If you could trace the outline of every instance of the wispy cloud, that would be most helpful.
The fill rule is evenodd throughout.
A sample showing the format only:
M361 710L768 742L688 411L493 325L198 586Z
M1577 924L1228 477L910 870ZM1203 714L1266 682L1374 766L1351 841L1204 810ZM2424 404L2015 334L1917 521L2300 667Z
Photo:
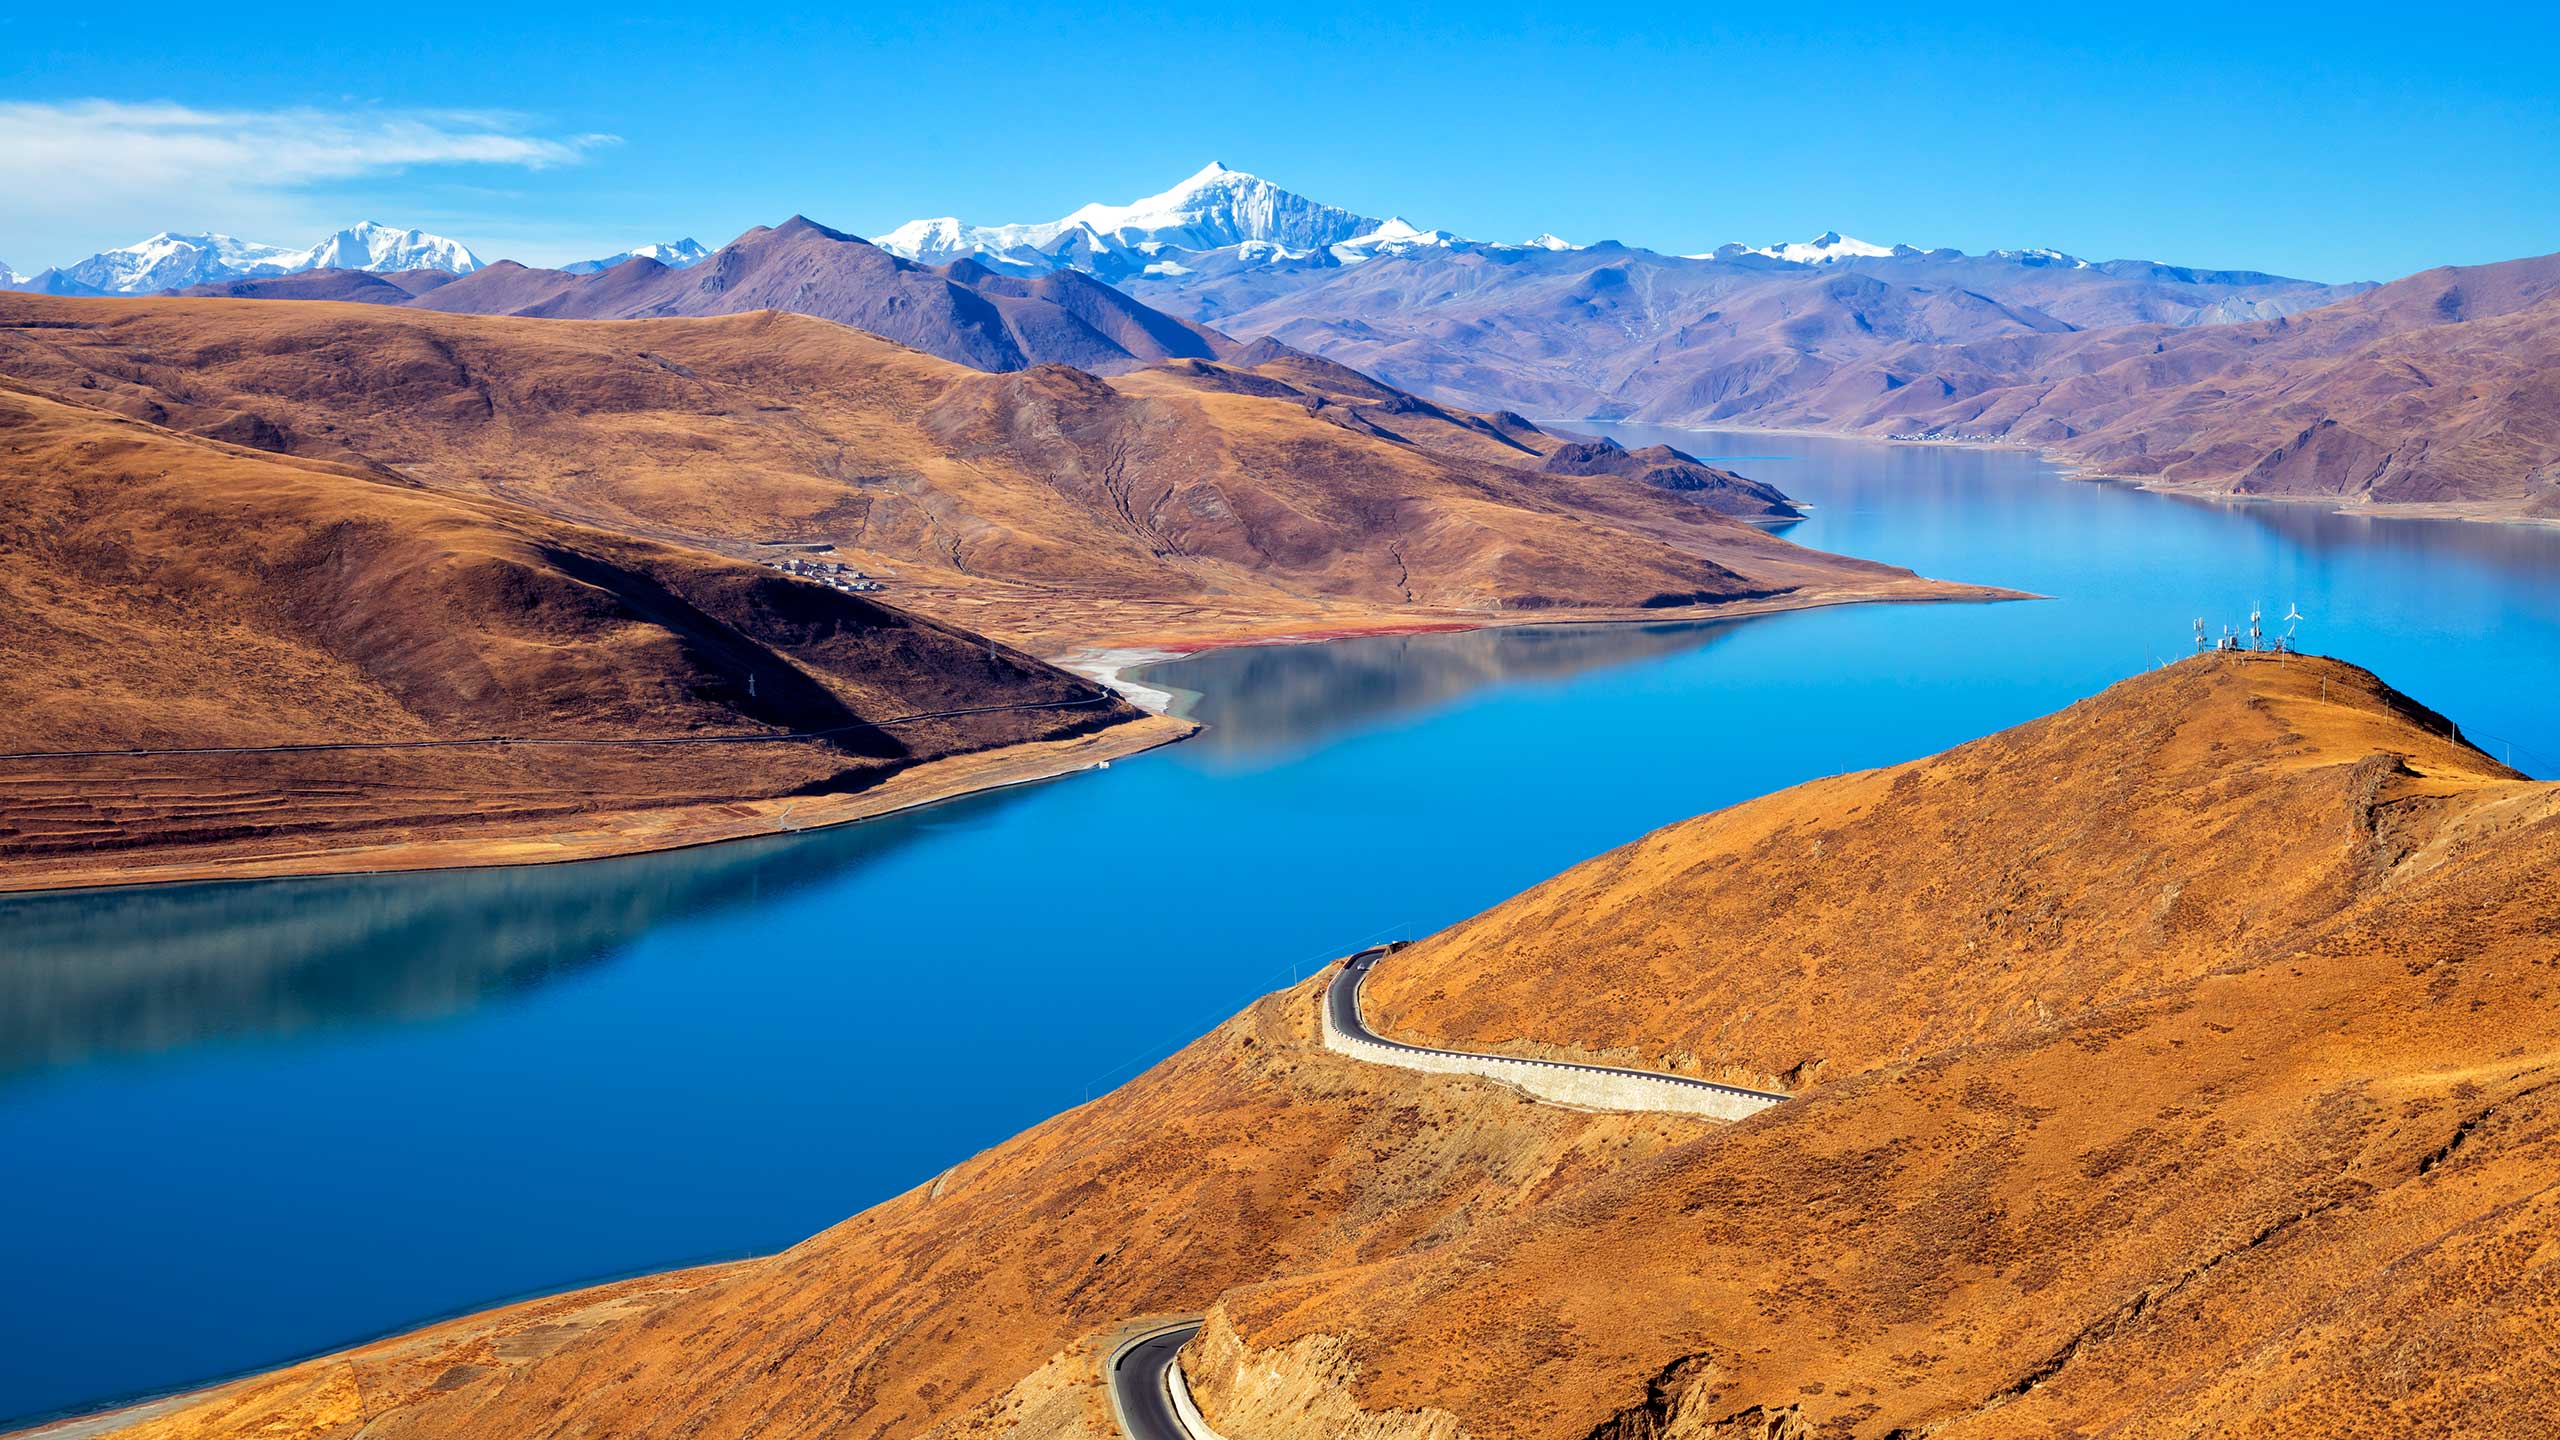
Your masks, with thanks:
M573 164L615 137L600 135L545 135L525 116L499 112L378 109L215 110L182 105L93 99L64 102L0 102L0 194L10 195L14 231L0 240L24 250L68 234L199 226L214 228L304 223L314 189L431 166L477 166L537 170Z

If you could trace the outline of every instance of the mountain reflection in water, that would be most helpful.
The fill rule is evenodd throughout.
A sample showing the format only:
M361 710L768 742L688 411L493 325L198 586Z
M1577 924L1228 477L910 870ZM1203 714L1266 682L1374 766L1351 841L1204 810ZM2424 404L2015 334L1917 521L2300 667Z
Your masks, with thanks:
M1735 621L1654 624L1539 624L1453 633L1366 637L1313 646L1252 646L1209 652L1177 662L1180 684L1197 693L1188 712L1210 727L1185 746L1233 760L1283 762L1342 733L1450 702L1495 684L1558 680L1615 665L1631 664L1702 648L1732 635Z
M216 1040L270 1038L356 1023L420 1021L455 1014L606 962L628 941L663 925L759 904L829 881L900 839L905 821L895 818L845 829L624 858L553 865L69 892L0 899L0 1080L113 1055L169 1051Z
M453 1015L606 962L629 940L667 924L760 903L830 881L903 838L896 818L837 831L579 864L71 892L0 899L0 1080L108 1056L166 1052L212 1041L275 1037L351 1024L418 1021ZM1282 761L1339 733L1506 681L1555 679L1713 644L1725 626L1693 624L1538 626L1464 633L1370 638L1317 647L1245 647L1186 660L1183 680L1206 691L1197 713L1212 727L1190 744L1227 759Z

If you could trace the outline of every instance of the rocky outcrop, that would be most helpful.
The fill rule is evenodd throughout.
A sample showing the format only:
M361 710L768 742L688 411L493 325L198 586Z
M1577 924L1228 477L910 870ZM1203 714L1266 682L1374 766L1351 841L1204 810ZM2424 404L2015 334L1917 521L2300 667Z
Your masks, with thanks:
M1540 468L1546 474L1565 476L1614 475L1691 498L1720 513L1753 520L1770 521L1802 519L1803 513L1777 488L1705 463L1665 444L1630 450L1606 437L1597 440L1562 444L1548 454Z
M1219 1311L1211 1311L1200 1332L1184 1349L1180 1368L1204 1419L1227 1440L1458 1440L1469 1440L1468 1433L1450 1413L1427 1407L1372 1413L1357 1402L1359 1371L1339 1337L1311 1334L1277 1350L1257 1352L1244 1345Z

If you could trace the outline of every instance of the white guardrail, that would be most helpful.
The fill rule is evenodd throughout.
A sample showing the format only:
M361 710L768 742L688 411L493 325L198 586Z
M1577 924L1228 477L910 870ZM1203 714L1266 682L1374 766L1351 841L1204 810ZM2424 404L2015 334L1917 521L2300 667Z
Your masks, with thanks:
M1189 1440L1225 1440L1208 1425L1194 1400L1178 1357L1164 1370L1165 1384L1174 1417Z
M1338 1023L1330 985L1320 1007L1326 1048L1372 1063L1427 1073L1472 1075L1510 1084L1542 1099L1593 1109L1663 1111L1738 1120L1787 1100L1785 1095L1648 1072L1411 1046L1350 1033ZM1364 954L1352 957L1350 1004L1358 1015L1358 988L1365 978Z

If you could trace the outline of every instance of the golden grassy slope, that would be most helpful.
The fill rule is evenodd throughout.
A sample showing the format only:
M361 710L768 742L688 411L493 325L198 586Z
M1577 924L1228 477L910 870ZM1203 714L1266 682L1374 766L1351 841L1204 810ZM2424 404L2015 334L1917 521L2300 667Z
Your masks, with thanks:
M61 400L264 449L366 467L446 491L508 499L583 522L748 556L763 541L829 542L862 568L896 574L895 596L987 631L1051 642L1100 639L1109 625L1416 615L1624 612L1669 599L1723 600L1773 591L1924 599L1984 593L1918 582L1903 571L1809 552L1640 484L1530 476L1499 462L1330 422L1299 402L1157 371L1114 384L1059 365L989 376L821 320L770 312L710 319L598 322L447 316L369 306L217 300L86 301L0 296L0 375Z
M1402 1024L1450 1027L1477 986L1520 1000L1504 1031L1580 1050L1578 930L1675 935L1748 909L1791 843L1864 858L1801 869L1791 900L1819 928L1864 914L1871 929L1820 965L1773 963L1749 992L1702 956L1696 984L1655 987L1651 962L1604 969L1621 1005L1657 1012L1626 1044L1675 1047L1747 1006L1728 1053L1747 1057L1756 1015L1834 1057L1803 1098L1737 1125L1563 1111L1487 1082L1377 1069L1317 1048L1310 985L1267 999L1151 1074L800 1246L505 1369L374 1396L368 1435L1036 1435L1095 1434L1069 1379L1118 1320L1211 1306L1212 1325L1187 1362L1214 1422L1237 1440L1490 1436L1617 1440L1758 1436L2551 1433L2560 1386L2560 1255L2552 1250L2560 1072L2560 795L2442 740L2433 718L2336 662L2205 659L2139 678L2061 716L1897 770L1805 787L1671 830L1576 873L1584 903L1560 909L1550 885L1380 969ZM2309 879L2266 872L2290 908L2252 906L2235 879L2161 909L2151 850L2197 871L2294 841L2316 854ZM2147 799L2142 768L2193 781L2182 803ZM342 1434L275 1410L272 1435ZM183 1412L134 1433L182 1436ZM1537 947L1530 916L1565 932Z
M1939 1041L1898 1026L1859 1053L1871 1068L1650 1165L1614 1171L1446 1249L1228 1296L1206 1405L1229 1435L1301 1435L1261 1399L1273 1360L1320 1338L1357 1364L1356 1403L1371 1414L1429 1404L1476 1436L1823 1435L2546 1435L2560 1419L2560 1256L2551 1246L2560 1145L2560 903L2547 883L2560 846L2555 795L2359 702L2324 706L2304 681L2355 679L2335 666L2205 662L2107 697L2178 698L2236 730L2258 712L2281 729L2235 745L2233 782L2197 793L2183 832L2209 857L2220 825L2293 788L2295 829L2260 828L2261 848L2348 834L2364 873L2260 925L2161 959L2131 904L2158 891L2146 876L2094 870L2087 894L2057 894L2074 929L2131 921L2110 995L2097 947L2058 947L2044 1016L2019 1015L1996 989ZM1774 963L1765 1014L1800 1032L1805 989L1827 992L1843 1036L1917 993L1892 949L1875 962L1847 955L1810 987ZM1869 884L1915 900L1941 883L1995 906L2015 891L1943 851L1954 874L1848 872L1810 899ZM1697 913L1638 881L1573 911L1621 929L1613 902L1684 935ZM1732 992L1713 977L1662 1002L1661 1034L1711 1027ZM2096 809L2092 795L2002 781L1975 792L2023 820L2035 809ZM1958 932L1938 954L1949 990L2031 962L1964 948ZM2323 766L2341 783L2381 770L2377 789L2342 783L2321 800L2295 783ZM2035 823L1966 838L2023 854ZM1478 981L1534 957L1483 951ZM1692 822L1693 854L1720 846ZM1545 996L1573 987L1550 968Z
M868 722L948 710L1089 700L1094 688L1035 660L939 623L730 560L561 522L503 502L436 494L334 462L278 457L12 391L0 391L0 591L11 622L0 630L0 752L546 737L671 737L841 730L824 743L741 746L446 749L0 760L0 883L91 883L162 865L355 848L381 866L383 845L589 833L637 813L785 796L851 797L918 765L1002 746L1063 739L1138 718L1120 702L983 714L875 729Z
M1644 1064L1797 1087L1959 1045L2008 1038L2060 1016L2263 955L2330 921L2465 810L2496 801L2523 783L2365 673L2329 664L2238 661L2175 665L2048 717L1907 765L1818 781L1661 830L1413 947L1366 986L1371 1011L1387 1029L1429 1043L1534 1053L1545 1038Z

